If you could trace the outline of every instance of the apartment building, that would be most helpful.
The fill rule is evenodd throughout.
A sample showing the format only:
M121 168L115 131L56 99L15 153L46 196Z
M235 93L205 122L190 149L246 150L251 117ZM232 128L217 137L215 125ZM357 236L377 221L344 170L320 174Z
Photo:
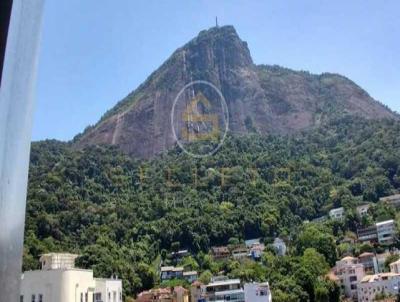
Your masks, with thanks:
M389 220L385 221L376 223L377 233L378 240L379 244L391 244L394 242L395 232L395 225L394 220Z
M41 270L28 271L24 272L21 277L20 298L20 302L45 302L49 301L66 302L74 302L78 301L85 302L122 302L122 282L115 277L107 279L94 278L92 270L75 268L75 261L77 255L65 253L51 253L40 256Z
M359 241L362 242L376 243L378 242L378 238L377 229L376 225L372 225L364 228L357 229L357 236Z
M364 266L365 275L366 274L376 274L379 272L377 259L374 253L370 253L366 252L367 253L363 253L358 256L358 262Z
M356 300L358 295L357 288L358 283L360 282L365 275L364 266L360 263L359 263L357 258L351 257L346 257L336 262L336 266L333 268L333 272L339 281L340 284L346 297L352 299Z
M358 302L368 302L375 301L376 295L384 293L391 295L396 295L399 291L398 287L400 283L400 274L393 273L384 273L373 275L368 275L364 277L361 281L358 286Z
M214 278L211 283L205 286L205 290L206 300L204 301L211 302L229 301L240 302L245 302L244 291L241 286L241 282L240 279Z

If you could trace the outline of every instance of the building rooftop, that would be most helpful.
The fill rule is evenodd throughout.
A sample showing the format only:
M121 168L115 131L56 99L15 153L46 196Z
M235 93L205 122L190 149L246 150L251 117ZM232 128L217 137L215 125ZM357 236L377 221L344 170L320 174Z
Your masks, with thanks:
M250 239L245 241L245 245L248 247L250 247L255 244L260 244L261 238L257 238L255 239Z
M395 194L393 195L382 197L378 200L382 201L389 201L391 200L400 198L400 194Z
M164 266L166 267L161 267L161 272L173 271L175 272L182 271L185 269L182 267L178 267L168 266Z
M219 286L226 285L240 284L241 283L240 279L229 279L227 280L215 281L208 284L207 287Z
M343 258L339 261L346 261L353 260L357 260L357 258L351 256L347 256Z
M391 278L395 277L400 276L400 274L392 273L393 272L389 272L387 273L383 273L372 275L368 275L364 277L361 281L361 283L370 283L380 281L384 278Z
M368 252L365 252L361 254L360 253L359 258L371 257L373 257L376 256L372 253Z
M384 225L385 224L394 223L394 220L388 220L384 221L376 223L376 226Z

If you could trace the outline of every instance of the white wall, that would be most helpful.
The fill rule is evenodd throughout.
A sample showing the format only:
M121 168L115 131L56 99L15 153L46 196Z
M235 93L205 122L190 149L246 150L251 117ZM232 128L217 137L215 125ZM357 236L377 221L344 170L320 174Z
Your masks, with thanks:
M101 293L101 297L103 302L122 302L122 281L120 280L104 279L97 278L99 279L95 279L95 293Z
M72 270L55 270L43 271L39 270L35 271L29 271L24 273L21 282L21 293L24 297L24 302L31 302L31 298L33 294L36 295L36 302L39 301L38 297L39 293L43 295L43 302L80 302L80 298L81 292L85 300L85 293L88 293L88 302L92 302L95 285L93 277L93 272L90 270L70 269Z

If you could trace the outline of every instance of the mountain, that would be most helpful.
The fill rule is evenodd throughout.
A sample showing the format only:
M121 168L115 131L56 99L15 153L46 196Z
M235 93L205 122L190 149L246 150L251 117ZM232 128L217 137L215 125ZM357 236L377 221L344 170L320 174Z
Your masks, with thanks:
M97 124L88 128L74 139L74 144L78 149L89 145L108 144L119 146L125 153L141 158L148 158L171 148L176 143L172 130L170 113L175 99L179 92L186 84L196 80L202 80L212 83L222 92L227 104L229 115L229 129L231 134L245 134L255 132L261 134L289 134L316 127L336 117L348 114L353 116L357 115L368 119L397 118L396 114L369 96L367 92L345 77L335 74L327 73L316 75L301 71L295 71L277 66L257 65L253 62L246 42L242 41L232 26L212 27L214 28L200 32L198 36L174 52L169 59L142 84L103 116Z

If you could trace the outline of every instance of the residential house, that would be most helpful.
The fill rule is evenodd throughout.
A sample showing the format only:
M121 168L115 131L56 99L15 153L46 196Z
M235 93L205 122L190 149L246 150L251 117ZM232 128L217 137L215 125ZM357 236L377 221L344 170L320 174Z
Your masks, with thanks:
M87 302L122 302L122 281L116 278L105 279L94 278L92 270L75 268L75 261L77 255L65 253L51 253L42 255L40 259L41 265L41 270L27 271L22 274L20 289L20 302L29 302L33 301L38 302L52 301L63 302L74 302L78 301Z
M384 293L394 295L398 293L399 291L400 278L400 274L393 273L384 273L373 275L368 275L364 277L361 281L358 286L358 302L368 302L375 301L376 295Z
M198 275L197 271L189 271L187 272L183 272L183 279L187 280L190 283L192 283L198 279Z
M183 278L183 274L184 268L182 267L164 266L166 267L161 267L161 281L164 281L174 279L179 279Z
M357 299L357 285L362 279L365 276L364 267L362 264L358 263L358 259L353 257L346 257L336 262L336 266L333 268L333 272L338 279L346 297L352 299Z
M250 251L250 255L253 260L257 260L261 259L262 253L263 253L265 249L265 245L261 243L257 244L255 244L251 246Z
M395 232L395 227L394 220L388 220L386 221L380 222L376 224L378 239L379 244L391 244L394 242Z
M357 236L359 241L361 242L365 242L374 243L378 242L378 236L377 229L376 225L372 225L364 228L357 229Z
M380 198L379 201L385 203L386 203L395 207L398 208L400 207L400 194L397 194L393 195Z
M230 256L230 252L228 248L229 247L223 246L219 247L212 247L211 250L212 255L215 260L221 260L228 259Z
M369 215L368 214L368 212L370 208L370 204L366 204L358 206L357 206L356 210L359 216L362 217Z
M232 257L236 260L244 259L248 257L249 255L249 251L247 247L244 246L240 247L241 246L234 248L232 251Z
M136 302L172 302L172 296L171 289L169 288L158 288L156 289L152 289L148 291L145 291L141 293L137 296Z
M257 238L253 239L245 240L245 246L250 249L252 246L256 245L261 244L261 238Z
M272 302L272 296L268 282L264 282L266 283L248 283L244 284L244 291L245 301L248 302Z
M340 220L344 218L344 214L345 212L343 207L339 207L341 208L336 208L329 211L329 217L332 219Z
M277 255L282 256L286 255L287 249L287 247L284 241L280 238L275 238L275 239L272 245L276 251Z
M358 256L358 262L364 266L364 270L366 274L375 274L379 273L377 260L374 253L370 253L366 252L361 254Z

